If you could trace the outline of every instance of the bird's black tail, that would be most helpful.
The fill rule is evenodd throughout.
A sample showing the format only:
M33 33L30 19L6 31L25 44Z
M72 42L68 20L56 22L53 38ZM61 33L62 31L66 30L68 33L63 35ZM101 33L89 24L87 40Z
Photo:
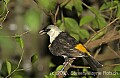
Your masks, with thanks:
M89 57L85 57L85 58L89 64L91 68L93 71L97 71L97 68L102 68L104 66L101 64L91 56L87 56Z

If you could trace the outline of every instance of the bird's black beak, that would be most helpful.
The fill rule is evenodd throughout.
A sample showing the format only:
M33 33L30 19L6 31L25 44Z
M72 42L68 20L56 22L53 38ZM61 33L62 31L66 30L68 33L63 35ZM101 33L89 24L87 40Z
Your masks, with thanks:
M38 33L41 35L43 35L47 33L45 30L42 30Z
M43 35L47 33L46 28L45 26L39 33L41 35Z

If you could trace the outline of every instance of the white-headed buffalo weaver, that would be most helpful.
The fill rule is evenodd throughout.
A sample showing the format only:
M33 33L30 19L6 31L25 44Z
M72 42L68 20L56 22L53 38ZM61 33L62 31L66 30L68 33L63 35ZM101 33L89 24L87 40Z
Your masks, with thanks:
M85 47L74 38L67 33L66 32L62 32L58 27L53 25L50 25L48 26L39 32L42 36L43 34L47 33L50 37L50 42L49 49L52 54L56 56L63 56L65 58L73 58L80 57L84 57L92 69L92 70L96 71L98 69L96 68L101 68L102 66L100 63L93 58Z

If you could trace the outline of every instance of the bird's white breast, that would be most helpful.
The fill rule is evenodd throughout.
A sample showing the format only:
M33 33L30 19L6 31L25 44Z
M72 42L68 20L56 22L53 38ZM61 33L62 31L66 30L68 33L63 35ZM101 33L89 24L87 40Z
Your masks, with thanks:
M47 33L50 37L50 42L51 44L60 33L62 31L56 30L58 31L54 30L51 30Z

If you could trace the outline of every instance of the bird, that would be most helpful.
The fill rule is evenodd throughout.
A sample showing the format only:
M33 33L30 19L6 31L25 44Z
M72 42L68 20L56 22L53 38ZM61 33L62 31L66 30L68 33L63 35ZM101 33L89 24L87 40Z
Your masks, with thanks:
M88 63L90 67L93 71L97 71L97 68L101 68L104 66L101 64L96 60L94 58L86 48L85 46L78 41L68 33L66 32L64 32L57 27L59 26L52 25L48 25L48 26L44 28L39 32L41 36L42 35L45 34L45 33L49 35L50 39L50 42L49 49L52 54L56 56L60 56L66 58L64 59L73 58L77 58L81 57L85 58Z

